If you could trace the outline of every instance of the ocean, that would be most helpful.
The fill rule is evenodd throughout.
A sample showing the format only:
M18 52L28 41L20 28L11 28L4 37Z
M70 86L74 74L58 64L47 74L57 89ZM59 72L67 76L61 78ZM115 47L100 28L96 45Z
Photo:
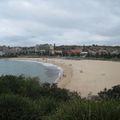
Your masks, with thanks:
M0 62L0 75L17 75L15 76L24 75L26 77L38 77L41 82L45 82L52 83L56 81L58 79L61 69L54 65L46 63L42 63L38 62L40 63L33 61L25 61L15 60L5 59L1 59Z

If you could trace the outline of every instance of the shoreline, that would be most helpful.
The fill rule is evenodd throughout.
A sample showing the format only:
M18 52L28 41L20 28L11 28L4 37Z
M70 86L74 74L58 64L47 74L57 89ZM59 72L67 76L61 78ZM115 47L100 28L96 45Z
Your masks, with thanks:
M71 75L72 71L71 67L67 66L62 63L60 63L55 61L59 59L57 59L53 60L55 59L50 59L46 58L48 59L38 58L8 58L11 60L18 60L22 61L37 62L45 65L46 64L52 64L50 65L55 66L58 68L56 69L61 69L59 73L58 78L56 80L55 79L53 83L56 83L58 87L62 88L66 88L67 90L66 86L71 80Z
M33 61L46 63L50 63L59 67L63 69L64 73L63 72L63 77L56 81L58 86L58 87L67 89L71 91L78 92L81 96L82 97L87 97L89 94L94 95L98 95L96 94L105 88L107 88L108 89L115 85L116 85L120 84L120 73L119 75L120 67L120 63L118 62L108 61L84 60L69 60L52 58L52 59L47 58L41 59L43 58L15 58L13 59L24 60L29 60Z
M38 63L44 66L50 66L54 67L59 70L58 76L54 81L53 83L57 83L56 84L60 81L63 76L64 70L59 66L51 63L47 63L40 60L35 61L37 60L31 60L24 58L23 59L19 58L21 59L15 58L10 59L12 58L8 59L8 60L17 61L21 61L25 62L23 61L28 62L33 62Z

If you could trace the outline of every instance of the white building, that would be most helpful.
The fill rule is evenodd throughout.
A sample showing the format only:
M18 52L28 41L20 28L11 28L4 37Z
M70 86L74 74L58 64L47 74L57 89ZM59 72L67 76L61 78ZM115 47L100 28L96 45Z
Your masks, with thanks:
M38 53L43 53L54 54L54 46L53 46L50 44L51 45L47 44L44 44L40 45L36 45L35 48L35 52Z
M0 56L2 56L6 54L2 51L0 51Z

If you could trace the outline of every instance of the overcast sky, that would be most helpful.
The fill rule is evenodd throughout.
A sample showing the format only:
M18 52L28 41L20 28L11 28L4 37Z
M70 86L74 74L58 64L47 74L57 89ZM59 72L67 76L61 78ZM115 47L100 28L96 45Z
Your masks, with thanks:
M51 44L55 43L58 45L65 44L69 45L70 44L77 44L81 45L86 44L86 45L91 44L117 45L120 45L120 0L0 0L0 45L21 46L31 46L37 44L49 43Z

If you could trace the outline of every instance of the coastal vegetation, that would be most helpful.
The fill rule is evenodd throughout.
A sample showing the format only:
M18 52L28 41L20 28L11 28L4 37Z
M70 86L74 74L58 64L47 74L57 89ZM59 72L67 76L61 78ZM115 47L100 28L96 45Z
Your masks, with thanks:
M1 76L0 79L0 120L120 120L120 90L120 86L115 86L111 89L102 91L98 94L97 98L100 98L98 99L93 99L89 100L85 98L81 98L76 92L71 92L65 89L63 89L57 88L57 84L42 83L37 79L39 78L27 78L23 76L17 76L8 75L4 76Z

